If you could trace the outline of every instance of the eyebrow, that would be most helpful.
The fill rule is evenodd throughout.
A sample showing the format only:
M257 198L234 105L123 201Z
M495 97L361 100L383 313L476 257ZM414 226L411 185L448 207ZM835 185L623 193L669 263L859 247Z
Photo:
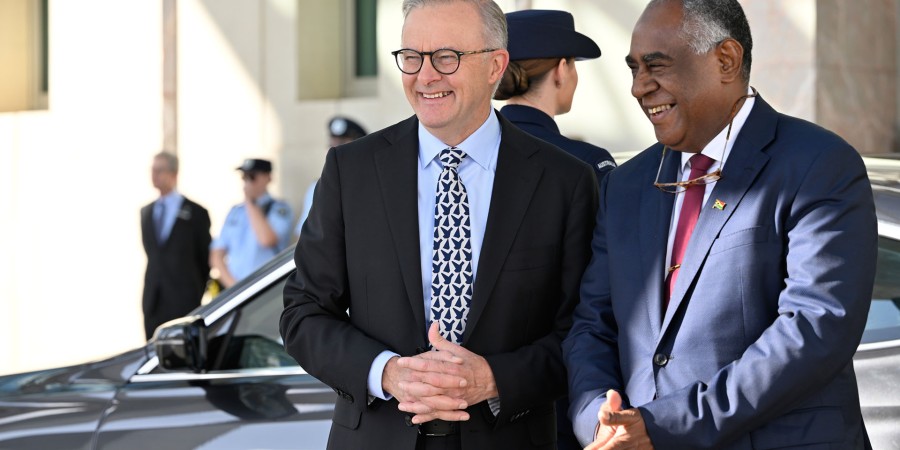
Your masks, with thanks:
M663 60L667 61L671 61L674 59L668 55L661 52L653 52L639 57L645 63L649 63L655 61ZM628 64L632 64L637 63L635 59L629 55L625 57L625 62Z

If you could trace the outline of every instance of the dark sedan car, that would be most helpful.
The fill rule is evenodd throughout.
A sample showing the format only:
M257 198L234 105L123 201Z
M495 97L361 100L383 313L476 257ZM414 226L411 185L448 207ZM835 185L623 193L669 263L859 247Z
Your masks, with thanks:
M283 350L277 324L282 308L282 286L294 266L289 249L244 281L185 318L163 325L148 345L101 362L0 377L0 449L140 449L144 448L211 449L321 449L325 447L335 395L332 390L304 372ZM874 296L865 334L855 359L863 411L874 449L900 449L900 162L877 159L867 159L879 216L879 258Z
M294 266L291 251L285 251L249 278L197 310L192 315L160 326L153 340L144 347L96 363L0 377L0 449L324 449L332 416L335 392L302 370L284 351L278 331L284 281Z

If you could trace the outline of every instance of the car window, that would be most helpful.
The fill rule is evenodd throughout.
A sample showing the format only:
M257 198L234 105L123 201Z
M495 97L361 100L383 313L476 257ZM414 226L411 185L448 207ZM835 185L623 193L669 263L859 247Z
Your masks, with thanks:
M886 237L879 237L878 246L878 258L872 302L867 321L862 343L869 343L900 339L900 242Z
M285 352L279 330L279 321L283 307L282 294L286 278L269 286L250 301L223 317L209 328L209 356L211 371L298 366L297 362Z

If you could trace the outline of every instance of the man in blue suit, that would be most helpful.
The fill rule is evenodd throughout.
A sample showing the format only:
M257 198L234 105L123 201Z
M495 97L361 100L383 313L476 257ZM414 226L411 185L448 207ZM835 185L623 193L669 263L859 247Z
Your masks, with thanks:
M593 259L585 273L573 327L563 346L570 381L571 415L579 441L590 448L766 449L770 448L839 449L870 448L860 411L852 357L864 330L874 277L877 235L872 193L860 155L841 138L813 124L775 112L749 85L752 39L746 18L737 0L654 0L646 7L634 30L627 62L633 74L632 93L652 123L659 142L610 173L602 182L600 210L592 244Z

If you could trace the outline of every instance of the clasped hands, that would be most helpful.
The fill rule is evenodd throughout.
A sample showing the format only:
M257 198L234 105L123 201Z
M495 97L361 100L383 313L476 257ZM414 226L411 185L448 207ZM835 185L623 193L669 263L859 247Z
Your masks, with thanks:
M609 390L606 399L598 412L598 425L595 434L595 440L583 450L606 450L623 449L652 450L653 446L647 433L645 424L639 410L635 408L622 410L622 399L620 394L613 390Z
M469 419L469 414L464 410L469 406L499 395L497 389L493 373L485 358L447 340L440 335L438 323L434 322L428 331L428 338L434 350L409 357L395 357L390 359L385 367L382 378L382 388L398 399L400 411L414 414L412 423L419 424L437 419L449 421L464 421Z

